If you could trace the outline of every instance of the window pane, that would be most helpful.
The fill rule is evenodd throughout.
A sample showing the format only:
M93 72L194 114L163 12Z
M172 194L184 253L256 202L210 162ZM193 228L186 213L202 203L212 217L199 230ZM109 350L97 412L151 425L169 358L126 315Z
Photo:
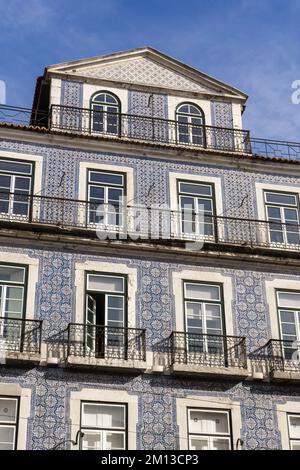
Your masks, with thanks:
M300 441L297 442L296 440L295 442L291 442L291 449L294 450L300 450Z
M211 196L212 194L212 187L209 185L195 184L183 182L179 182L179 191L182 192L191 194L207 196Z
M281 215L280 208L278 207L267 207L267 209L268 219L277 220L281 220Z
M101 404L84 404L83 411L83 419L82 421L84 426L87 426L103 428L125 428L125 410L124 406L117 406Z
M299 308L300 310L300 292L294 292L280 291L282 292L278 292L278 302L280 306L285 307L293 307L298 309Z
M32 165L18 162L12 162L0 160L0 171L5 171L11 173L22 173L31 174L32 169Z
M82 449L85 450L102 450L101 445L101 433L99 432L90 431L84 430L84 436L82 439Z
M191 298L205 300L220 300L220 290L219 286L215 286L203 284L189 283L185 283L185 295L187 298Z
M89 274L88 277L88 287L87 285L88 290L93 290L105 292L124 292L124 278L118 277L112 277L99 275L95 275Z
M289 421L290 437L293 439L300 439L300 416L289 416Z
M295 195L284 194L278 193L265 193L266 195L266 202L270 203L274 203L284 205L297 205L297 199Z
M211 450L229 450L230 448L230 440L226 438L214 438L213 437L212 442Z
M115 185L123 185L123 175L113 174L110 173L92 172L93 171L89 172L89 177L91 182L103 183Z
M112 433L106 432L105 435L106 441L105 446L105 450L120 450L125 449L125 437L124 433Z
M229 434L228 413L205 412L207 411L194 410L190 410L189 423L189 432L193 433L206 434Z
M200 437L191 437L190 440L190 450L209 450L209 442L208 438L198 436Z
M0 450L12 450L14 449L15 429L14 427L8 426L1 426L0 424Z
M0 422L5 423L3 422L8 422L12 423L16 422L17 410L17 400L13 399L0 398Z
M19 267L6 266L0 265L0 281L12 282L19 283L24 283L25 273L25 268Z

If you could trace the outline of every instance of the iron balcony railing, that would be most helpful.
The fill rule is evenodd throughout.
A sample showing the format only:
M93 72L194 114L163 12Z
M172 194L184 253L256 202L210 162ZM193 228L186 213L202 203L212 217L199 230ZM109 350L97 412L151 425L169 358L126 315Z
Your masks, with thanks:
M4 105L0 105L0 124L13 124L65 131L78 134L97 135L116 138L121 137L137 140L165 143L218 150L232 151L240 153L248 153L255 157L279 158L285 160L296 161L300 160L300 143L272 139L252 138L248 130L233 129L182 123L150 116L140 116L128 114L105 113L97 111L75 107L69 107L58 105L53 105L48 112L26 108Z
M267 369L271 372L281 371L282 372L300 372L300 341L290 341L286 340L270 339L266 344L252 352L249 356L254 363L258 365L261 364L263 369L264 363L267 365Z
M49 127L53 129L92 135L100 135L108 137L120 138L157 143L188 146L204 148L223 151L228 151L242 153L251 153L250 134L247 130L200 125L193 123L187 123L164 119L157 117L130 114L114 113L74 107L70 107L58 105L52 105L50 112L50 122Z
M9 352L30 353L34 353L39 354L41 351L42 329L42 321L38 320L30 320L4 317L0 317L0 355L3 354L5 359L5 354Z
M171 365L180 364L214 367L233 367L243 369L247 368L246 338L242 337L218 335L199 334L187 332L173 332L169 338L169 343L170 359Z
M94 202L47 196L2 192L0 196L0 224L15 224L23 228L29 227L33 224L39 227L45 225L50 229L86 232L101 239L148 240L156 242L171 240L189 242L194 243L190 247L200 250L203 244L229 245L248 248L262 248L300 252L300 225L293 223L272 222L250 219L216 216L210 214L202 215L185 209L184 211L152 207L116 205L112 206L105 204L99 205ZM195 242L201 243L196 247Z
M67 332L67 356L73 356L85 358L88 357L92 358L125 360L146 361L146 330L140 329L119 327L105 326L90 324L77 324L73 323L68 325Z

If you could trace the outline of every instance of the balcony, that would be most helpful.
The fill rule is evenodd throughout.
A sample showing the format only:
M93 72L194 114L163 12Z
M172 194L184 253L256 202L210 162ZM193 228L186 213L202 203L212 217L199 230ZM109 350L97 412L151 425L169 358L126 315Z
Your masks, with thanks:
M40 361L41 348L42 330L42 321L36 320L30 320L2 317L0 319L0 364L8 364L12 363L17 364L38 364Z
M261 377L274 381L278 381L282 382L287 381L300 381L300 343L296 341L296 342L284 340L271 339L264 345L251 353L249 356L251 360L253 369L256 374L261 374Z
M249 154L253 157L275 158L292 161L300 161L300 143L280 140L256 138L251 137L248 130L221 128L210 126L184 125L183 132L179 132L178 125L176 121L162 119L154 117L125 114L117 115L117 124L115 124L116 114L112 114L113 133L109 127L101 129L96 125L93 129L93 114L96 114L96 124L97 122L97 113L90 109L53 105L48 112L26 108L4 105L0 105L0 126L16 126L27 127L31 126L49 132L53 131L90 136L100 136L115 139L124 139L152 143L169 144L181 147L216 150L228 152L235 152L243 154ZM110 116L106 115L103 121L108 122Z
M206 376L215 377L222 375L226 378L235 378L239 379L248 377L246 345L246 338L242 337L214 335L198 334L182 332L174 332L169 336L170 367L173 374L181 374L202 377Z
M175 243L180 247L184 247L186 243L191 243L190 248L195 251L205 249L226 251L231 249L243 251L263 250L268 253L279 254L283 251L299 253L300 249L300 225L292 223L288 224L251 219L247 219L207 215L201 219L199 215L190 211L177 211L161 208L151 208L139 206L117 206L99 205L86 201L44 196L28 195L4 192L0 194L0 227L60 234L77 235L92 238L141 242L147 242L166 245Z
M66 330L49 339L48 346L48 365L61 365L74 368L88 368L108 370L110 369L121 370L124 372L140 372L146 370L146 335L145 330L141 329L116 327L87 324L82 324L70 323Z

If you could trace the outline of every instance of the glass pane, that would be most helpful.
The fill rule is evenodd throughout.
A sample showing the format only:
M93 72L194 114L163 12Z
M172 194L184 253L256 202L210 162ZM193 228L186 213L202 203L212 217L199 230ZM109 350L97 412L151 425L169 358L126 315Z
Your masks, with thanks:
M19 283L24 283L25 273L25 268L20 267L16 267L0 265L0 281L12 282Z
M295 195L284 194L280 193L268 193L270 192L264 194L266 194L266 202L270 203L274 203L284 205L297 205L297 199Z
M8 422L12 423L16 422L17 410L17 400L13 399L5 398L1 398L0 401L0 422L5 423L3 422Z
M122 201L123 190L121 189L108 188L108 203L110 204L116 202L121 205Z
M102 450L101 445L101 433L99 432L83 430L84 434L84 436L82 439L82 449L85 450Z
M189 432L193 433L206 434L228 434L229 432L228 413L215 412L196 410L190 410L189 419Z
M105 439L106 441L105 446L105 450L120 450L125 449L125 437L124 433L113 433L105 432Z
M298 441L294 442L291 442L291 449L294 450L300 450L300 441L296 442Z
M19 191L20 190L24 191L29 192L30 188L30 184L31 180L28 178L16 177L15 180L15 191Z
M226 438L214 438L213 437L212 442L211 450L229 450L230 448L230 440Z
M0 192L4 190L2 189L5 189L9 191L11 186L11 177L6 175L0 175Z
M88 281L87 286L88 290L93 290L105 292L124 292L124 278L118 277L114 277L92 274L88 274Z
M190 450L209 450L209 443L208 438L198 436L200 437L191 437L190 440Z
M105 173L89 171L89 180L92 182L105 183L113 185L118 185L122 186L123 184L123 180L124 176L122 175L115 174L111 173Z
M276 207L267 207L268 220L269 219L278 219L280 222L281 218L281 215L280 208Z
M281 322L294 323L294 312L292 311L280 311L280 314Z
M189 113L189 106L187 105L180 105L182 106L178 107L177 112L184 113Z
M0 160L0 171L5 171L11 173L22 173L31 174L32 169L32 165L30 164L23 163L17 162L13 162Z
M185 296L188 298L192 298L202 300L220 300L220 290L219 286L214 286L205 284L189 283L185 283Z
M289 416L289 425L290 437L293 439L300 439L300 416Z
M125 428L125 410L124 406L115 406L107 404L91 404L85 403L83 406L83 426L90 426L102 428Z
M0 450L12 450L14 449L15 429L14 427L8 426L0 426Z
M206 323L207 333L210 334L221 334L222 332L221 310L221 306L219 305L207 304L205 306L205 313Z
M294 222L298 223L298 211L294 209L289 209L285 208L284 210L285 220L287 222Z
M179 182L179 191L182 192L196 195L211 196L212 194L212 186L208 185L196 184L183 182Z
M90 186L89 189L90 200L93 200L93 203L95 199L101 201L99 202L104 202L104 188L99 186L100 187L94 186Z
M285 307L294 307L298 309L299 308L300 310L300 292L293 292L281 291L277 293L278 295L278 302L280 306Z

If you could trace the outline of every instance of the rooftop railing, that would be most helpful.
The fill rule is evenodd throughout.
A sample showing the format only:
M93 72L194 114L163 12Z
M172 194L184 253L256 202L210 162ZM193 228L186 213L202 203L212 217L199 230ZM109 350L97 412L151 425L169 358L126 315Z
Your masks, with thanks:
M52 105L49 112L0 104L0 124L12 124L37 127L78 134L108 137L116 139L120 138L155 143L170 144L178 146L215 150L245 154L249 154L253 157L261 157L282 159L292 161L300 161L300 143L270 139L252 138L248 130L199 125L194 123L187 123L164 119L154 116L146 116L129 114L109 113L86 108L72 107L57 105Z

